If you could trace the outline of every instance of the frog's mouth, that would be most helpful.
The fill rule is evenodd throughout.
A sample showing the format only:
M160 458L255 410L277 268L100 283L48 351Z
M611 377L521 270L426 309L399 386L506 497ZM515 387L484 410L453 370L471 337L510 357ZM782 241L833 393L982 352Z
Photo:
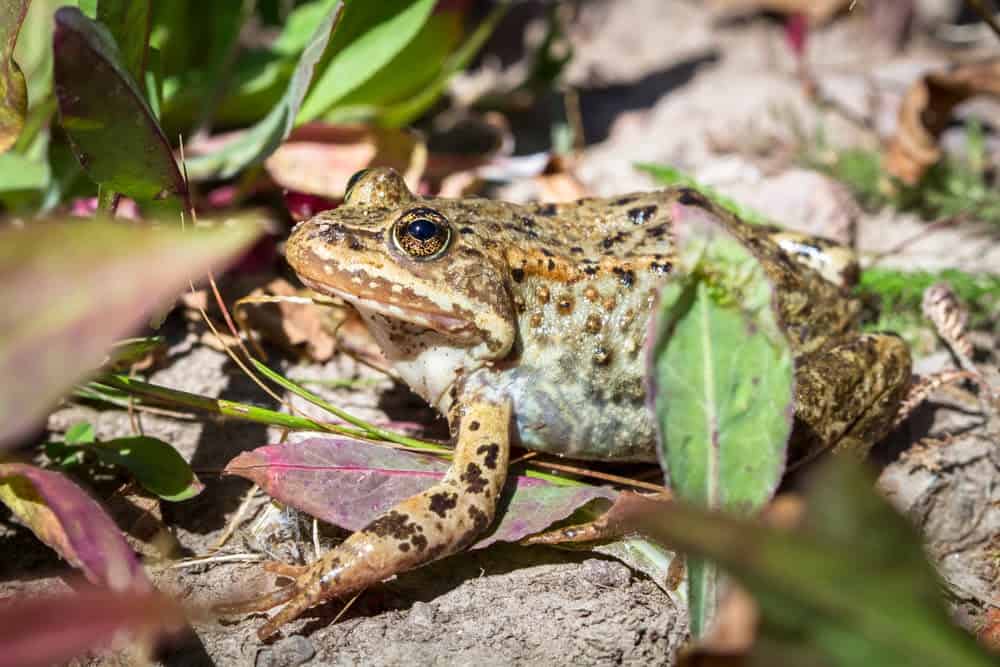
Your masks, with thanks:
M309 288L319 293L340 298L357 308L377 313L391 319L426 328L463 344L474 344L480 341L479 331L472 320L460 317L436 307L430 302L420 296L407 291L395 293L391 290L380 289L380 282L376 280L362 286L353 283L350 289L345 289L329 281L320 282L301 275L300 280Z

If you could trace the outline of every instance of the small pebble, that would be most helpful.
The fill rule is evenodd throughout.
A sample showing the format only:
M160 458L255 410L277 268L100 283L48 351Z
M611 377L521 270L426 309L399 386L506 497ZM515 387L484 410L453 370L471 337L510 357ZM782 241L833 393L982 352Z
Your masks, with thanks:
M278 641L271 647L258 651L255 662L255 667L295 667L307 663L315 656L316 650L309 639L298 635L294 635Z

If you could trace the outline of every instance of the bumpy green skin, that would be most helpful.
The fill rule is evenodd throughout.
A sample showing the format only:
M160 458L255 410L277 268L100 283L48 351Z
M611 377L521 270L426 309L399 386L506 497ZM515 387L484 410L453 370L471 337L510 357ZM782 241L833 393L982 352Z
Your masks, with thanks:
M298 225L288 242L286 257L303 282L320 292L344 298L358 309L391 363L409 385L447 416L457 433L454 463L442 483L400 504L298 575L294 585L233 609L262 609L288 603L259 633L264 638L314 604L357 591L377 581L461 549L491 524L512 443L576 458L615 460L655 460L654 430L645 408L642 379L644 340L657 289L674 273L673 215L698 212L716 217L759 258L777 290L779 315L796 355L797 423L806 447L865 450L887 430L909 379L910 361L906 347L896 337L856 333L857 306L834 281L838 262L845 273L855 269L842 252L818 240L747 225L709 203L697 192L684 188L564 204L516 205L479 199L452 200L415 198L392 169L371 169L356 177L343 206ZM399 241L400 223L423 218L436 220L441 237Z

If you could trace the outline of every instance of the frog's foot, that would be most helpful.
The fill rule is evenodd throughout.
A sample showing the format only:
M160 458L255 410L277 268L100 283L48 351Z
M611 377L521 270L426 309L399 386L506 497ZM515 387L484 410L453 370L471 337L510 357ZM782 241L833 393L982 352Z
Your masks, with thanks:
M796 431L798 464L829 448L836 452L850 452L863 457L872 446L889 432L910 384L911 364L909 349L903 341L895 335L874 333L848 336L799 360L796 375Z
M581 524L570 525L536 534L521 540L519 544L528 545L554 545L570 543L582 543L617 539L627 535L630 529L618 519L616 511L617 502L604 514L592 521ZM623 491L622 494L628 494L634 503L638 502L650 504L650 511L655 511L655 504L672 502L673 496L666 492L654 495L642 495L629 491Z
M395 506L300 573L292 584L254 600L221 608L225 614L265 610L282 603L288 603L257 632L264 639L311 607L335 597L344 597L361 591L396 574L412 569L458 551L472 543L493 521L498 496L506 478L509 450L511 408L508 398L498 402L482 400L471 403L460 417L459 433L451 467L441 482Z

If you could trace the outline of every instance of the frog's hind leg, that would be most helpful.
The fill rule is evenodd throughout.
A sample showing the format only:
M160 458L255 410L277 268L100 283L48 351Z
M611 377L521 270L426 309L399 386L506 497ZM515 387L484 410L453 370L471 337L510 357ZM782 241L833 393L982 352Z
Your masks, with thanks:
M498 497L506 477L509 454L511 410L509 399L471 402L460 417L458 438L451 467L441 481L425 491L407 499L373 521L306 569L289 586L244 604L221 607L222 613L236 613L267 609L283 602L288 603L258 631L259 638L266 638L309 608L330 599L358 592L393 575L415 568L458 551L472 543L493 521Z
M888 433L910 384L911 359L908 347L899 337L891 334L872 333L849 335L797 361L796 377L796 425L793 438L791 459L801 462L827 449L865 456L870 448Z

